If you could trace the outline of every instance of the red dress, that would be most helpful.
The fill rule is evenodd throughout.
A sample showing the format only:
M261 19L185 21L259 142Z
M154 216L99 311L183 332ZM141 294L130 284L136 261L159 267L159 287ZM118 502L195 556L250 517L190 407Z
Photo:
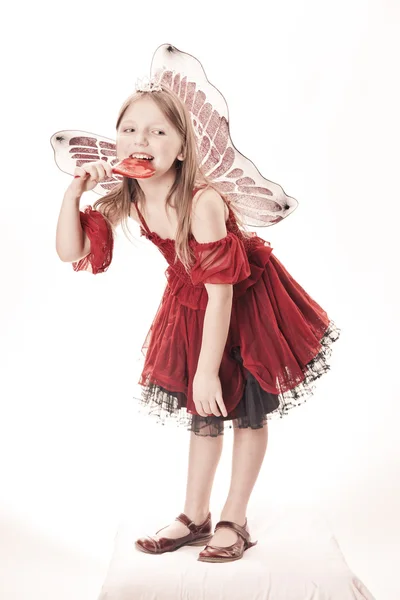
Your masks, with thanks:
M328 363L333 344L340 336L341 331L323 310L291 276L273 253L270 244L253 233L250 239L244 238L230 209L226 237L214 242L199 243L190 235L189 242L197 258L188 275L179 259L175 264L175 240L162 238L150 230L135 204L142 225L141 234L154 243L165 257L169 265L166 271L167 284L158 309L142 347L145 358L144 367L138 383L142 386L142 398L137 398L148 413L155 414L161 422L171 416L196 434L213 436L224 434L224 421L231 421L230 427L261 428L271 417L281 417L292 408L306 401L314 392L314 382L331 368ZM233 283L233 298L230 327L219 371L223 399L228 413L227 417L197 415L191 388L201 348L203 326L208 297L204 283ZM81 216L81 223L91 241L91 254L73 265L75 271L85 269L97 273L104 272L112 261L112 235L102 215L88 206Z

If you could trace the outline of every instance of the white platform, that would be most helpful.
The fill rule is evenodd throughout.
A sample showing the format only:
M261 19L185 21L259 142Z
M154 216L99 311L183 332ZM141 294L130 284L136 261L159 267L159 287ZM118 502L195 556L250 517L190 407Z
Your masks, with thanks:
M196 560L203 547L183 547L174 552L160 555L149 555L136 550L133 543L140 536L153 534L158 529L167 525L169 521L154 523L153 530L143 529L143 523L122 521L116 535L113 556L98 600L252 600L376 600L347 565L338 543L323 516L305 508L289 510L285 509L271 511L266 515L247 517L252 540L258 540L258 544L245 552L242 559L229 563L203 563Z

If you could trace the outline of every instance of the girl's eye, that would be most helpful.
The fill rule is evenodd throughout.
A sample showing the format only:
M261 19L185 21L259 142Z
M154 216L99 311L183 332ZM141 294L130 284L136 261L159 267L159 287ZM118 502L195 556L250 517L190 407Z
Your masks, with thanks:
M163 135L165 135L165 132L161 130L154 130L157 132ZM125 129L124 132L133 131L135 130L132 128L127 128L129 129Z

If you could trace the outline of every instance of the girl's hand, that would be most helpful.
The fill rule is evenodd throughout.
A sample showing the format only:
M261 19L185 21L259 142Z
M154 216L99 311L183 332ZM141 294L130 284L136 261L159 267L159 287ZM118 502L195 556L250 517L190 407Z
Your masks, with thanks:
M219 377L215 375L196 373L193 382L193 398L197 412L202 416L209 416L213 414L217 416L227 416L227 411L223 401L221 383ZM218 406L221 411L219 413Z
M84 192L92 190L99 182L112 177L113 175L111 166L108 162L101 160L85 163L79 167L76 167L74 171L74 178L69 187L76 195L81 196Z

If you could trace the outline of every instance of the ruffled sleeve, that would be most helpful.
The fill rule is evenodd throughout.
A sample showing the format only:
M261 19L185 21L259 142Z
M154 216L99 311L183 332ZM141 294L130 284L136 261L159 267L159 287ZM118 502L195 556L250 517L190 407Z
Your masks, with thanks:
M250 276L251 271L247 255L242 241L233 232L228 232L227 236L214 242L206 243L201 243L195 242L193 247L196 259L191 271L191 278L193 285L203 284L207 283L214 284L234 284L245 279Z
M107 270L112 260L113 250L113 235L111 227L101 212L93 210L91 206L86 206L84 212L80 211L80 220L82 228L89 238L91 246L91 250L89 254L78 261L72 263L74 271L86 270L95 274L101 273Z

